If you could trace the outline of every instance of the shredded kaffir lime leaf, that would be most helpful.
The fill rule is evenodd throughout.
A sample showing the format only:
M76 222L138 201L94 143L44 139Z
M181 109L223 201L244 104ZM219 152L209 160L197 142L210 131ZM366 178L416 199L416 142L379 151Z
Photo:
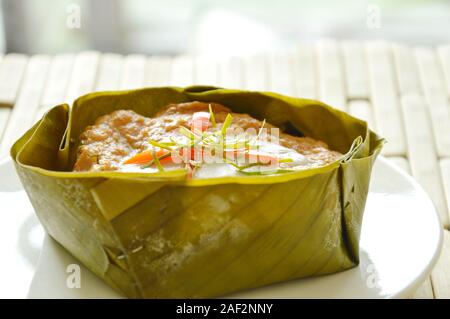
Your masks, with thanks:
M157 152L153 151L153 159L155 163L155 164L159 171L163 172L164 170L164 169L158 157L157 155L156 157L156 153Z
M250 136L245 133L230 137L226 136L228 128L231 126L233 119L232 115L228 113L220 129L212 131L195 132L181 125L179 131L181 139L171 136L169 142L149 140L149 144L156 148L164 149L171 152L158 157L153 150L153 158L151 162L140 167L145 168L155 165L159 171L165 171L163 166L161 160L173 154L178 154L181 150L186 148L190 149L199 146L203 149L221 149L223 153L222 160L236 168L240 172L252 175L264 174L264 172L254 171L246 171L246 169L257 166L268 166L270 163L259 161L255 163L243 164L227 159L225 154L240 155L245 156L249 150L254 149L258 150L260 146L256 144L261 136L266 123L265 118L256 136ZM201 167L202 163L193 160L191 155L187 155L191 157L185 160L186 168L192 175L197 169ZM210 120L213 128L217 127L216 120L210 103L209 108ZM294 161L290 158L273 158L272 159L279 163L287 163ZM278 169L277 172L289 172L292 170L286 169Z
M222 137L225 137L227 130L231 124L232 120L232 117L230 113L228 113L224 121L221 131Z
M172 150L172 146L176 145L175 143L171 142L158 142L150 139L148 142L149 143L153 146L161 148L161 149Z
M216 126L216 122L214 114L212 110L212 107L210 103L208 106L210 115L210 119L212 124L212 127L215 128Z
M160 156L156 156L148 163L140 166L141 169L149 168L150 167L154 164L157 165L156 162L156 161L161 165L160 161L163 159L171 156L171 153L169 152L165 154ZM154 155L156 155L155 153Z
M193 140L198 137L198 135L190 130L183 126L181 126L179 130L180 133L185 136L192 140Z
M256 139L259 139L263 131L263 129L266 123L266 119L264 119L260 128L257 135Z

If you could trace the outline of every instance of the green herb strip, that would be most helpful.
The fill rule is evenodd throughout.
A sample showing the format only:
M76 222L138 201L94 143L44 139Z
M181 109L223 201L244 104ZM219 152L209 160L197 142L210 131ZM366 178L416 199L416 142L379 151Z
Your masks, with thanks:
M158 142L151 139L147 141L153 146L168 150L170 152L161 156L157 157L155 151L153 151L153 160L147 164L141 166L141 168L147 168L155 164L159 171L164 171L164 168L160 161L166 157L171 156L171 152L180 150L183 148L191 148L200 145L203 147L215 147L220 146L225 150L243 150L244 152L249 148L252 141L257 141L261 136L267 120L264 119L255 139L253 139L245 135L243 136L239 136L230 143L225 143L225 139L227 131L231 124L233 119L230 113L228 113L220 130L213 132L203 132L200 136L191 130L183 126L180 127L179 132L191 141L188 143L182 143L173 137L170 137L170 142ZM265 172L249 172L244 170L256 166L266 166L271 163L266 163L258 162L244 165L240 165L223 157L224 162L231 165L244 174L253 175L261 175ZM214 114L212 110L211 104L209 104L209 110L212 127L216 127L217 125ZM202 166L200 163L187 163L187 165L192 165L193 172ZM282 159L278 159L278 163L288 163L294 161L290 158L286 158ZM279 169L274 172L281 173L291 172L294 170L286 169Z

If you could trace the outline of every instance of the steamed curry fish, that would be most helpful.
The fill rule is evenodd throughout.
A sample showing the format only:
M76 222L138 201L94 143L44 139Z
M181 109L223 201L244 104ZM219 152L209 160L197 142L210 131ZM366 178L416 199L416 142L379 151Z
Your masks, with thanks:
M385 141L369 129L366 123L318 101L293 98L269 92L254 92L203 87L161 87L119 92L96 92L78 98L71 108L66 104L55 106L14 144L10 152L17 171L36 213L48 234L90 270L113 288L130 298L209 298L294 279L329 274L355 267L359 262L359 240L372 167Z
M186 169L189 177L200 178L252 174L280 174L327 165L340 159L343 154L329 149L326 143L307 137L300 137L281 132L277 127L246 114L234 113L226 107L217 103L190 102L169 105L152 117L144 117L131 110L118 110L98 118L94 124L87 127L81 135L74 171L143 171L154 172L167 170Z

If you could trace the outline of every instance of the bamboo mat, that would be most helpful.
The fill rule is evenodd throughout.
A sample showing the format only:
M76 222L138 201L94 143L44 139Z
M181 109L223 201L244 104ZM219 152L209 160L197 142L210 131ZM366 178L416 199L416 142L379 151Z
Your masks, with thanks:
M179 56L148 56L136 54L124 56L116 54L89 51L72 54L26 56L19 54L10 54L0 57L0 158L7 156L11 144L52 106L64 102L70 103L78 96L93 91L127 89L151 86L204 84L232 88L272 91L288 95L319 99L367 121L371 127L389 140L383 152L385 156L414 176L431 197L441 217L445 231L444 249L439 261L431 275L413 297L420 298L450 298L450 157L450 44L434 47L414 47L380 41L366 42L324 40L312 45L302 45L293 50L269 53L243 57Z

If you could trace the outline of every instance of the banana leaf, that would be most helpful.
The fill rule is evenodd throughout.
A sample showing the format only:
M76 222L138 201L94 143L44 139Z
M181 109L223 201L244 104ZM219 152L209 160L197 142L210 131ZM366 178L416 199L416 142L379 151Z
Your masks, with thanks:
M359 237L372 166L384 140L368 129L366 123L320 102L283 96L274 93L231 90L212 87L195 86L186 88L166 87L117 92L92 93L78 98L72 107L65 104L54 107L13 145L11 152L19 176L41 222L48 233L82 263L114 288L129 298L196 298L221 296L232 292L297 278L333 273L354 267L359 263ZM241 176L187 180L185 172L132 173L114 172L72 172L80 134L86 126L93 124L98 117L120 109L131 109L149 118L168 103L203 101L220 103L239 113L246 113L284 129L297 132L326 142L330 148L346 155L342 159L326 166L287 174L255 176Z

